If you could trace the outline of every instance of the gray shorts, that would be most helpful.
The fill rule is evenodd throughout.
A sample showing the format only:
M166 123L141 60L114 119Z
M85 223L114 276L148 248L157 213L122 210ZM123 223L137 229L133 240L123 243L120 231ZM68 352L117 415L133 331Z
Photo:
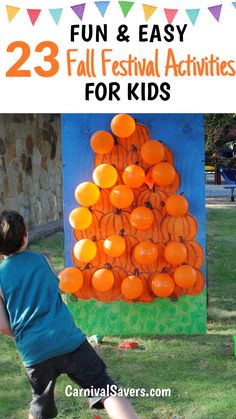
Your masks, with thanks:
M109 376L106 371L106 365L86 339L86 341L72 352L46 360L34 366L26 367L26 371L28 379L32 388L32 400L30 404L30 414L39 419L48 419L56 417L58 412L54 398L54 390L57 377L62 374L66 374L78 385L84 389L103 389L103 396L105 391L112 385L114 389L115 382ZM90 407L101 409L103 405L102 401L107 397L89 397L88 400Z

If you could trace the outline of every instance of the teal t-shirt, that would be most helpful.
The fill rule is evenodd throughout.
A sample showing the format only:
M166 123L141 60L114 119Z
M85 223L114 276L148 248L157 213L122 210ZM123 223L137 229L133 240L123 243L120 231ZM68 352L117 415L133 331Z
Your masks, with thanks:
M85 341L85 335L75 324L73 318L66 305L62 300L59 290L59 281L44 256L41 254L29 251L23 251L8 257L0 264L0 288L10 319L10 324L16 340L16 345L25 366L30 366L59 355L73 351Z

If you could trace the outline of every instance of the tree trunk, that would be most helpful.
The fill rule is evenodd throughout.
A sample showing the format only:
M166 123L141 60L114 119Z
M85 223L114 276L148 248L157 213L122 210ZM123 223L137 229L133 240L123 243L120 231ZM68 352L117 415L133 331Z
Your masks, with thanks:
M216 168L215 170L214 179L214 183L217 185L221 185L221 175L220 170Z

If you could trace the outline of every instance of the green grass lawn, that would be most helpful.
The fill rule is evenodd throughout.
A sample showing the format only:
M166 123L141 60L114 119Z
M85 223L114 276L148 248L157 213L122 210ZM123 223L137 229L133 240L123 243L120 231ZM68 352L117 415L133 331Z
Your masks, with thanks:
M207 257L208 277L209 281L208 288L209 299L208 316L208 327L209 333L220 333L225 334L235 332L236 328L236 262L236 215L234 207L228 209L208 209L207 214Z
M208 313L208 334L204 336L193 336L134 338L139 344L138 349L122 352L118 350L119 338L105 338L104 343L97 350L107 362L110 374L124 387L161 388L171 388L171 397L161 398L133 398L132 402L140 418L144 419L168 419L173 417L190 419L236 419L236 399L235 395L236 375L236 361L232 354L231 339L231 334L236 332L236 269L235 265L236 241L234 234L236 228L235 209L208 209L207 214L208 283L209 302ZM24 375L24 371L12 339L0 336L0 419L22 419L27 417L27 409L30 398L30 390ZM58 419L91 419L96 414L102 418L106 417L104 413L94 412L88 409L85 400L80 398L66 398L64 394L65 385L71 382L65 377L60 377L56 389L56 400L60 412ZM49 257L54 268L58 271L63 267L62 251L63 243L63 235L58 233L31 246L35 250L42 251Z

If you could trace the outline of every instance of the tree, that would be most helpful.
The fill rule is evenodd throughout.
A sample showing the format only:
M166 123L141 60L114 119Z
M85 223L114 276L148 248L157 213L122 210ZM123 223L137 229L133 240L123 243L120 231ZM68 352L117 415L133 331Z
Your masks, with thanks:
M236 114L205 114L205 149L206 165L213 165L218 171L220 167L227 167L229 168L236 167L236 155L230 157L223 151L227 151L227 145L236 144Z

